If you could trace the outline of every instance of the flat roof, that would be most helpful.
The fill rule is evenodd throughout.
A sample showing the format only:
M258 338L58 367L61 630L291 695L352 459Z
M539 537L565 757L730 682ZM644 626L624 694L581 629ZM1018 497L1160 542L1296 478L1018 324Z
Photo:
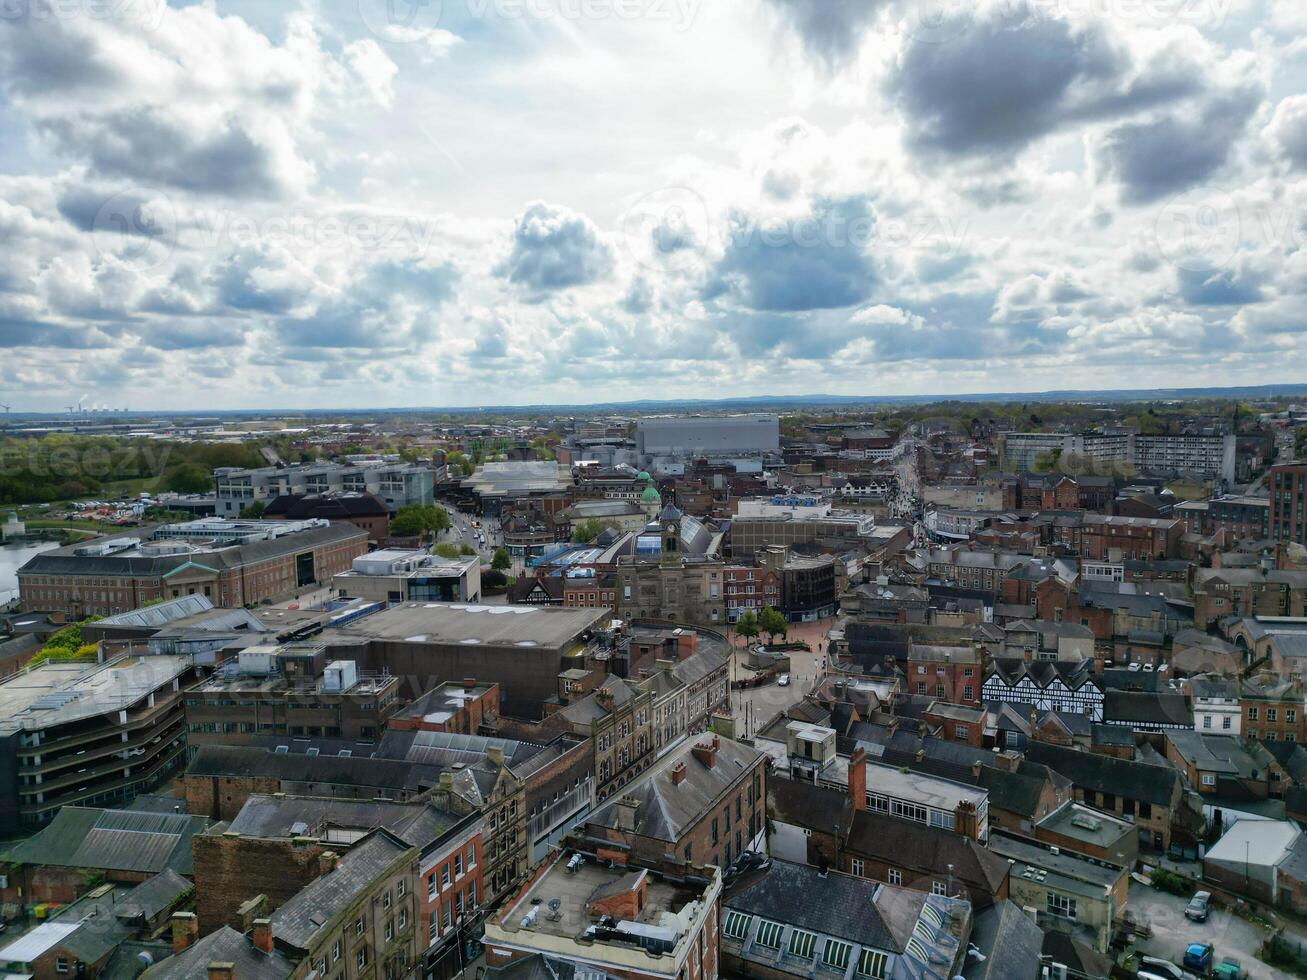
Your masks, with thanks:
M1119 840L1123 834L1133 832L1134 825L1103 812L1082 805L1073 801L1069 801L1038 822L1037 826L1066 837L1102 846L1109 846Z
M115 713L128 708L191 668L192 660L185 656L149 656L140 658L120 657L103 664L45 664L14 676L0 685L0 734L47 728L97 716Z
M598 608L574 608L456 603L432 603L410 602L382 611L329 632L324 638L346 635L429 644L508 645L561 648L576 640L584 632L594 628L612 615L609 610Z
M932 776L912 770L904 771L899 768L879 763L869 759L867 763L866 784L868 792L879 794L953 812L960 801L969 801L979 808L988 798L988 790Z

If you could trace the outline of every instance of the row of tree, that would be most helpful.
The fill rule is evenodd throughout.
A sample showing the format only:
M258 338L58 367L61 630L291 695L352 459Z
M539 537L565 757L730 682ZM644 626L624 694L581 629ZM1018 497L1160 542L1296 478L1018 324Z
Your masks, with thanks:
M734 625L734 632L749 641L763 633L769 634L770 642L775 643L777 635L788 638L788 619L782 612L774 607L766 607L756 614L751 610L745 610Z

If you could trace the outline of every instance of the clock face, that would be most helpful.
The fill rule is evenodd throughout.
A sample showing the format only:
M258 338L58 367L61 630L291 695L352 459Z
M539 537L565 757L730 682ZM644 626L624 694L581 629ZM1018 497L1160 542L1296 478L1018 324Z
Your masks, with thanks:
M675 530L675 526L673 524L669 524L665 527L668 532L672 532Z

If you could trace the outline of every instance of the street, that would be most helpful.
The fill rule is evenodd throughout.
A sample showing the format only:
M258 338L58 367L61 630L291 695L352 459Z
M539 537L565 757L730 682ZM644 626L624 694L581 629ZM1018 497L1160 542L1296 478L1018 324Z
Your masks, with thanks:
M795 704L812 689L816 680L824 671L826 635L837 619L829 618L814 623L791 624L788 637L790 641L807 642L812 651L790 651L791 665L789 686L781 686L774 681L757 688L745 688L732 693L733 708L743 725L747 722L748 734L753 734L777 714ZM748 649L738 637L733 646L735 661L734 676L739 679L752 673L747 667ZM754 639L754 644L765 641L766 636Z

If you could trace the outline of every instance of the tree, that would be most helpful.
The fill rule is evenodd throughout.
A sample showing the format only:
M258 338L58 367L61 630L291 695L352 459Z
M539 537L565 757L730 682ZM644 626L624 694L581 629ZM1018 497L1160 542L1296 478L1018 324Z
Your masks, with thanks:
M594 540L608 528L611 524L596 518L587 518L574 525L572 539L576 543L587 543Z
M450 518L443 508L431 505L414 505L403 506L391 520L390 531L394 537L424 537L430 534L437 534L451 526Z
M740 616L734 627L735 633L742 637L747 641L757 637L760 631L758 618L752 610L745 610Z
M760 614L758 624L761 631L767 633L773 644L777 635L788 636L788 621L782 612L773 607L767 607Z
M203 493L212 489L214 484L211 471L198 463L188 462L180 465L170 471L165 478L166 489L174 492L188 494Z
M458 545L451 543L443 543L435 546L433 553L438 556L451 560L455 560L462 556Z
M511 558L505 547L499 547L495 549L492 561L492 569L498 571L505 571L511 568L512 564Z
M266 503L256 500L241 508L239 516L243 519L256 520L262 517L266 510Z
M476 550L466 543L462 543L459 547L459 554L463 556L472 556L477 554Z

